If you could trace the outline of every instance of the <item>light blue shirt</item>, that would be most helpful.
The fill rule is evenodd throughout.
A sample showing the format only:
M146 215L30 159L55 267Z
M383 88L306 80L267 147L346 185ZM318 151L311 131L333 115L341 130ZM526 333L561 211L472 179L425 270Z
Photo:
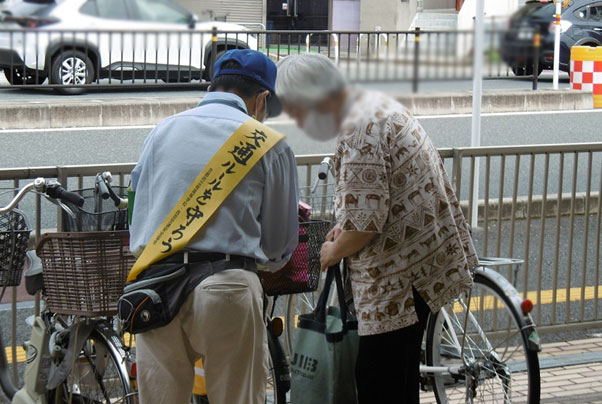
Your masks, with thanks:
M243 100L235 94L223 92L210 92L202 101L219 100L237 103L242 111L231 106L217 103L202 105L168 118L159 123L145 140L139 161L131 174L132 188L136 193L130 230L130 248L134 254L139 255L162 222L212 157L238 127L249 119ZM197 251L240 255L252 258L272 271L279 269L287 262L298 242L298 183L296 163L293 151L283 139L263 156L217 210L213 216L189 243L186 249Z

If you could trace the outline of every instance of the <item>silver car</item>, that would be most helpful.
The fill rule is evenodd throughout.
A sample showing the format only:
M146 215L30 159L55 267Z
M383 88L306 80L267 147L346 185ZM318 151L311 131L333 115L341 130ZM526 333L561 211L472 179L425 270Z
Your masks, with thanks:
M10 84L41 84L47 79L50 84L69 85L84 85L103 79L132 80L139 79L172 82L183 82L212 77L212 41L211 28L216 27L220 32L217 37L215 61L229 48L257 48L257 40L244 26L223 22L199 22L191 12L167 0L13 0L0 13L0 66Z

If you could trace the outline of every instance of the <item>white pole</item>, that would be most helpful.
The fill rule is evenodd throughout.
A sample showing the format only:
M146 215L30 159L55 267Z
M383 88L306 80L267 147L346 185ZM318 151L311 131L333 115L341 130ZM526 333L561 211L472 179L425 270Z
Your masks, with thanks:
M482 94L482 74L484 47L484 0L477 0L476 5L475 25L474 38L473 97L472 125L471 134L471 147L479 147L481 143L481 116ZM477 157L475 164L472 205L472 214L470 221L472 227L477 227L478 222L479 178L479 160Z
M556 90L558 89L559 73L560 43L560 29L561 9L562 5L560 0L556 0L555 30L554 56L553 65L553 89Z

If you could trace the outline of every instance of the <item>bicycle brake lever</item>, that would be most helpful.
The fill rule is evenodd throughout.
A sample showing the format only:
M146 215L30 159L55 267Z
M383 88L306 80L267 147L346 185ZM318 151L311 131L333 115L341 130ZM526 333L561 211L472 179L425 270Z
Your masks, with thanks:
M59 207L69 215L72 219L76 220L77 218L73 211L67 206L58 200L51 198L44 194L43 194L46 199Z

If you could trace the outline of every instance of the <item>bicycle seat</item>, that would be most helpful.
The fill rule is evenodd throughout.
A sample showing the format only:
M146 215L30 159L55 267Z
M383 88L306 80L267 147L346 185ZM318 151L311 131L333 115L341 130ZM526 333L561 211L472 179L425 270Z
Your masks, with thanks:
M26 264L27 266L25 276L25 281L26 291L32 296L44 288L44 284L42 271L42 267L40 258L36 255L35 251L31 250L26 252Z

